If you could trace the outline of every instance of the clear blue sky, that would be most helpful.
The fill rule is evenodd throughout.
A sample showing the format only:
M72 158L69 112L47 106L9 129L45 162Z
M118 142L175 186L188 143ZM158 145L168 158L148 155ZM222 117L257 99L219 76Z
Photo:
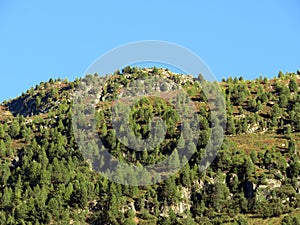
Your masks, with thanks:
M250 1L232 0L224 1L202 1L198 0L182 1L177 0L125 1L103 1L99 0L91 1L28 1L0 0L0 58L1 72L0 101L15 97L41 81L46 81L53 77L67 77L72 81L76 76L80 77L89 65L97 58L114 47L130 42L144 40L161 40L173 42L188 48L197 54L207 63L218 78L242 75L248 79L264 75L272 78L280 70L285 71L295 71L300 68L300 4L298 0L283 1L276 0Z

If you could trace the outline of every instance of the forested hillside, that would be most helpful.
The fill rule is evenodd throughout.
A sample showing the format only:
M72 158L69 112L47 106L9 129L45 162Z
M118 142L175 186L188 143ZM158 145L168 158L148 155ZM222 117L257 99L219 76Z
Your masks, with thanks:
M133 151L116 138L112 125L109 108L123 89L137 79L152 76L171 80L186 90L191 99L195 102L200 130L199 140L196 145L190 144L189 148L194 148L196 152L185 166L179 172L162 182L148 186L128 186L112 182L95 171L79 150L72 128L72 106L75 89L80 85L80 78L72 82L58 79L40 83L17 98L3 102L0 108L0 224L145 224L257 224L300 224L300 162L299 158L300 136L300 71L285 74L281 72L273 78L260 77L254 80L244 80L243 77L223 79L220 83L206 84L216 87L220 85L226 102L226 111L227 123L223 144L212 164L204 171L199 170L199 163L210 134L212 120L205 96L194 77L173 73L165 69L142 69L126 67L123 71L118 71L106 77L106 83L101 89L101 93L90 93L98 98L95 100L97 132L105 145L116 158L136 165L153 164L164 159L174 151L179 143L180 121L173 109L167 102L157 98L141 100L131 108L130 127L139 138L145 138L149 135L148 122L154 117L162 117L167 123L167 133L161 145L150 153ZM96 143L90 142L85 148L95 150ZM98 75L87 75L87 81ZM179 158L173 157L173 164L177 162ZM103 159L102 166L108 163ZM198 80L203 78L200 74Z

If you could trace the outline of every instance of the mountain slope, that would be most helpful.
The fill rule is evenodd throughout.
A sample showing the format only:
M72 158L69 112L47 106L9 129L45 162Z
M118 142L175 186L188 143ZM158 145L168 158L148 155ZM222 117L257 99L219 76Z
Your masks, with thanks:
M119 160L124 160L136 165L158 162L164 159L173 152L179 139L180 123L173 117L167 124L167 135L159 148L148 154L136 152L122 144L114 135L108 109L122 92L123 88L140 78L148 76L170 79L187 91L196 106L200 129L200 137L196 147L196 152L185 166L176 174L163 182L149 186L131 187L112 182L95 172L79 150L72 128L72 104L75 91L80 84L80 79L72 82L51 79L29 90L18 98L5 102L0 108L0 178L0 224L188 224L252 224L265 221L274 223L297 224L300 204L300 163L299 159L300 135L300 74L288 73L279 75L273 79L261 78L251 81L240 78L229 78L220 83L225 98L227 117L226 137L220 150L210 167L204 172L199 171L199 164L210 133L212 121L207 101L201 89L191 76L175 74L167 70L154 68L148 69L127 68L108 77L99 94L91 92L91 96L98 96L95 100L97 124L97 130L106 148ZM130 125L136 135L145 138L149 135L148 122L151 115L168 119L167 112L172 113L172 108L166 101L150 100L134 105L130 119ZM85 147L94 151L96 144L92 141Z

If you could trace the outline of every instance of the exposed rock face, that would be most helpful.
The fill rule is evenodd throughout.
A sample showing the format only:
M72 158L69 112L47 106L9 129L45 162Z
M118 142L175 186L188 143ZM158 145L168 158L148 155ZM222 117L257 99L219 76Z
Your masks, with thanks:
M39 108L37 109L34 98L28 96L25 96L15 99L8 103L8 107L14 116L19 115L23 115L24 117L29 116L35 115L43 112L43 110Z
M249 125L248 128L247 133L252 134L253 132L254 134L256 130L257 131L259 128L259 124L255 123L257 124L251 125L253 126Z
M12 116L12 113L9 111L7 107L4 107L4 106L0 104L0 122L2 121L6 121L6 119Z
M165 216L164 217L168 216L168 214L170 210L174 211L175 214L180 215L184 214L185 211L189 211L191 207L190 200L191 194L191 190L188 188L182 187L180 191L180 192L182 195L182 201L181 201L177 203L171 204L173 205L163 207L162 211L161 216Z
M36 95L36 94L32 96L28 94L23 94L22 96L12 100L7 103L7 106L10 112L15 116L19 115L23 115L24 117L37 115L40 114L45 114L49 112L52 108L57 106L61 103L60 102L59 100L53 101L51 94L52 93L47 93L41 100L42 105L37 105L37 103L36 103L38 95ZM59 92L63 91L68 90L71 88L68 86L67 86L60 88ZM68 99L67 99L69 103L72 100ZM63 98L63 96L60 97Z
M267 179L265 185L259 185L256 189L256 196L258 199L263 198L267 198L275 188L280 188L282 184L280 180L271 179Z

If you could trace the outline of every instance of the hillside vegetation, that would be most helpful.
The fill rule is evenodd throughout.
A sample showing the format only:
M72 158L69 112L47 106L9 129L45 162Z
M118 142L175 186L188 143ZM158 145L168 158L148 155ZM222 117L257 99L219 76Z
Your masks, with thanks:
M177 149L180 133L180 119L170 104L158 98L144 98L133 106L130 113L130 127L136 136L142 139L149 136L149 121L158 116L166 121L167 133L163 142L152 152L135 152L122 143L131 140L118 140L113 129L109 108L126 87L136 80L151 76L171 80L185 89L195 104L199 123L199 140L196 145L185 139L185 144L197 151L179 172L162 182L148 186L127 186L112 182L92 169L91 165L83 156L74 137L72 126L72 106L74 94L81 81L77 79L73 82L59 79L41 83L15 99L5 101L0 107L0 224L150 224L275 224L300 224L300 162L299 158L300 136L300 71L285 74L281 72L272 79L260 77L254 80L245 80L241 77L224 79L219 83L205 83L214 89L220 86L226 103L227 126L224 131L225 139L212 164L204 171L200 170L199 165L212 128L212 123L223 123L212 119L206 98L194 77L180 74L175 74L165 69L142 69L126 67L122 72L118 71L106 77L106 84L91 92L91 97L95 98L95 115L98 133L105 146L116 159L128 162L137 166L156 163L162 161ZM92 141L85 146L88 152L94 152L97 144ZM101 159L101 167L111 162ZM87 75L86 82L98 75ZM175 157L171 160L176 164L179 159ZM204 80L200 74L199 79Z

